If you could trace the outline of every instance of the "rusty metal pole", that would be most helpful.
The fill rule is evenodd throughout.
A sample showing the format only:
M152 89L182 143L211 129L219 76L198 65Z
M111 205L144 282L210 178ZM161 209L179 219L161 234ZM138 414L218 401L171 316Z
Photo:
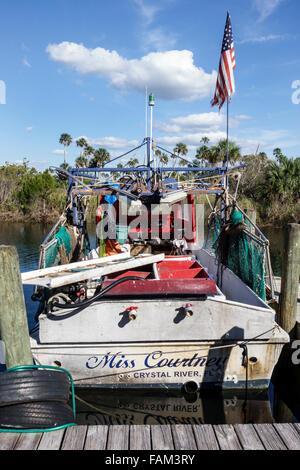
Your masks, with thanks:
M22 365L32 365L33 361L31 352L27 318L25 302L19 266L19 259L17 251L14 246L0 246L0 335L5 347L6 369Z

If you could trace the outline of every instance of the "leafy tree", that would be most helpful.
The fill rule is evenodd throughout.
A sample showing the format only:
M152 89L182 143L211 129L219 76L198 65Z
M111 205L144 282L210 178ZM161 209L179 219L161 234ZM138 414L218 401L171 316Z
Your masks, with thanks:
M46 202L51 194L54 190L56 185L54 179L51 175L48 170L47 170L42 173L28 173L25 177L23 181L22 187L18 193L17 196L20 203L23 211L27 212L31 203L35 200L39 198Z
M62 167L62 169L67 171L69 167L69 164L65 162L61 164L60 167L61 169Z

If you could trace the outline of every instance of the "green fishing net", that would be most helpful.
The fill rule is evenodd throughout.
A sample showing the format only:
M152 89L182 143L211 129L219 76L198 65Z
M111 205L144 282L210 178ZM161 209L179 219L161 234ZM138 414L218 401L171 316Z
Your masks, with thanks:
M248 286L263 300L266 300L265 281L265 249L264 244L260 243L253 237L249 231L241 228L240 224L244 222L242 214L238 211L234 210L230 218L230 230L224 231L223 229L213 246L217 259L225 265L231 270Z
M60 264L60 257L59 248L64 246L67 257L71 251L72 247L71 242L71 238L68 232L64 226L62 226L47 244L44 248L43 263L43 267L45 268L53 266Z

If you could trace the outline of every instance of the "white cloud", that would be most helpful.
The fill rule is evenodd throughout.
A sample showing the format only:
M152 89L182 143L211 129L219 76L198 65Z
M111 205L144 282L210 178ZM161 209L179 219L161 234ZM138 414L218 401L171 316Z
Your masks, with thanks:
M155 127L165 132L174 133L184 132L203 131L207 130L212 131L218 130L225 122L225 116L222 114L214 112L197 114L192 114L185 116L171 118L168 123L156 122Z
M281 35L270 34L270 35L265 36L261 36L251 37L243 40L239 42L239 44L252 43L265 43L265 42L277 40L278 41L289 39L291 36L287 34Z
M53 150L52 153L52 154L59 155L64 155L64 150L62 149L55 149L57 150ZM67 150L66 153L67 155Z
M24 57L23 62L23 63L26 67L31 68L31 64L29 62L26 57Z
M106 148L109 150L117 150L121 149L121 150L125 149L129 150L134 147L138 146L138 141L136 140L129 140L117 137L111 136L106 137L92 138L84 136L80 136L75 139L76 142L79 138L83 138L87 141L89 145L94 146L98 146Z
M33 129L33 127L31 126L27 127L26 130L27 132L31 132Z
M220 140L226 138L226 131L206 131L208 132L193 133L179 134L172 136L165 136L157 137L156 141L159 144L166 145L170 148L173 148L179 142L183 142L188 146L189 150L193 150L201 145L201 140L204 136L209 138L209 143L215 145Z
M201 138L205 136L216 142L219 138L223 138L226 127L226 115L218 112L211 112L209 113L193 114L172 118L166 123L156 121L154 127L165 133L173 134L177 134L176 139L183 140L187 138L191 141L195 142L195 138L200 142ZM238 127L242 121L252 119L248 116L244 115L238 115L230 118L229 125L231 129ZM191 137L192 135L197 137ZM173 142L173 137L171 139Z
M161 27L157 27L146 31L142 34L143 48L147 50L153 49L157 51L164 51L170 49L174 47L177 41L177 35L168 31L166 33Z
M112 87L123 92L136 91L144 93L146 86L160 98L168 100L174 99L193 100L212 96L217 78L217 72L206 73L201 67L197 67L194 63L193 52L186 50L173 50L162 52L152 52L139 59L133 59L129 60L120 56L116 51L111 51L98 47L94 49L88 49L82 44L67 42L48 45L47 50L52 60L74 69L80 74L91 74L108 79Z
M284 0L254 0L254 5L255 7L258 11L260 16L259 17L258 21L261 22L263 21L273 13L276 9Z
M171 3L173 3L173 0L161 0L155 4L152 2L147 2L144 0L133 0L138 9L138 11L142 20L140 23L139 42L144 51L154 50L157 51L162 51L174 48L177 41L178 33L172 33L169 28L165 30L160 26L152 26L158 12L162 10Z
M143 0L134 0L134 2L138 8L139 12L146 24L150 24L152 23L157 12L161 10L162 6L147 3Z

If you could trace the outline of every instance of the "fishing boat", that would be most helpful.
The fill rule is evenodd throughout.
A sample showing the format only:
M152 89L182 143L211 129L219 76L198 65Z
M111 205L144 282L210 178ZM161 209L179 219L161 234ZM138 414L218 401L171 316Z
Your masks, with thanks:
M174 161L181 160L185 166L162 167L157 158L159 150L174 155L153 141L152 130L139 146L111 160L100 168L54 168L59 177L68 180L68 194L66 208L41 245L38 270L22 273L22 284L35 286L32 299L39 302L35 326L30 333L32 353L36 364L53 365L67 369L71 373L76 387L87 387L183 389L190 394L204 388L268 388L274 367L289 336L276 322L274 306L274 284L269 252L269 242L236 200L237 189L232 197L228 181L235 178L241 167L199 167L177 154ZM144 163L135 167L114 167L112 163L131 153L143 152ZM199 196L208 198L211 208L206 239L200 233L204 223L203 204L199 203ZM94 235L88 230L87 213L89 203L94 209ZM150 95L149 105L152 112L154 95Z

